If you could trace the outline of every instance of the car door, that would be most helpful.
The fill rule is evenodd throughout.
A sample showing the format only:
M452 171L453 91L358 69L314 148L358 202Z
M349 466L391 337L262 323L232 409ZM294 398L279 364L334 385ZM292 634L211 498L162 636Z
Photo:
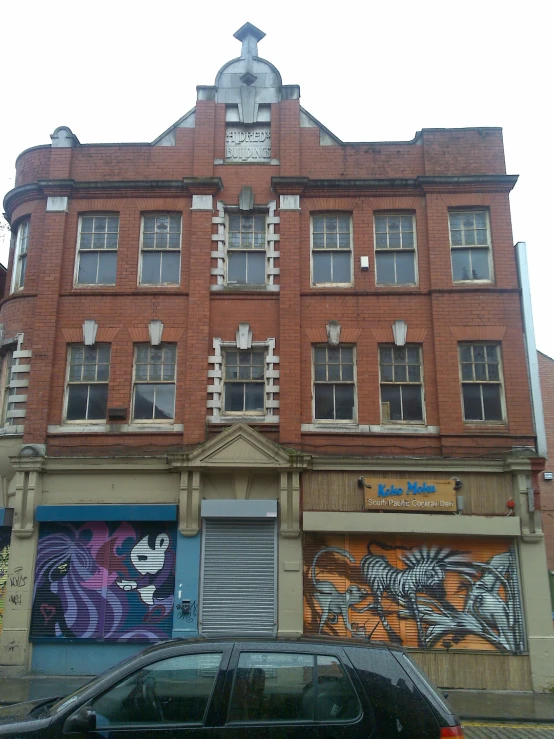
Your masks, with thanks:
M155 739L211 739L214 708L223 685L225 669L228 663L231 648L214 645L213 650L206 646L201 650L185 651L151 661L126 675L88 700L71 715L58 724L66 737L85 736L89 739ZM87 730L83 724L83 720L90 722Z
M317 653L315 646L302 644L288 645L270 643L266 644L235 645L214 728L213 739L259 739L261 733L265 739L322 739L327 736L353 739L357 737L356 728L363 720L363 712L355 689L335 656ZM328 724L332 726L335 733L326 735L325 729ZM364 738L371 736L371 732L365 732Z

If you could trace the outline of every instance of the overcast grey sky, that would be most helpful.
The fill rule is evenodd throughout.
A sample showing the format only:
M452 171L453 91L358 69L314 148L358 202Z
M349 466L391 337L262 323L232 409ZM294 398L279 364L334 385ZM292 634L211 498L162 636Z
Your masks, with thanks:
M276 65L285 84L300 84L302 105L343 141L411 140L418 129L429 127L502 126L508 173L521 175L511 198L514 241L527 241L537 347L554 358L553 273L550 188L547 179L554 166L551 140L553 63L549 4L536 0L516 4L490 0L467 0L462 4L431 0L359 3L348 0L336 4L282 0L262 3L224 2L195 3L170 0L160 3L123 0L65 3L19 2L3 4L0 63L3 74L0 162L0 192L13 188L15 156L30 146L50 143L50 135L58 125L68 125L82 143L151 141L196 104L196 84L212 84L222 63L240 54L240 44L232 35L247 20L268 34L259 44L259 54ZM0 243L0 261L7 265L8 241Z

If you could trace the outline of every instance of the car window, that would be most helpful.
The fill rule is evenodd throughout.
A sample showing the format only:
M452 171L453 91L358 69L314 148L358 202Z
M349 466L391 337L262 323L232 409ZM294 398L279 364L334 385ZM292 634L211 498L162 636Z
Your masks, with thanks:
M356 693L340 662L335 657L323 656L317 656L317 678L316 721L350 720L355 719L360 713L360 704Z
M222 657L221 653L211 654L203 653L173 657L146 666L124 679L92 702L92 708L96 715L96 725L98 729L112 725L154 723L174 723L199 724L203 721Z
M345 651L354 666L372 706L378 730L386 737L400 736L404 739L430 739L437 736L438 724L430 707L415 685L390 652L383 650L345 647Z
M266 721L287 722L342 721L351 720L360 714L360 705L356 693L339 660L335 657L290 653L262 653L244 652L240 654L234 678L228 718L228 722L255 722Z

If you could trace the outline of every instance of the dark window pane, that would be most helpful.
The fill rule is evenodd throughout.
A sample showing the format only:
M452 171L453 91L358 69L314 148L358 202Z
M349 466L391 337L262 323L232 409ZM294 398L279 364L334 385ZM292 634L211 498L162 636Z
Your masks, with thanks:
M327 357L327 351L326 347L314 347L314 361L320 363L326 363Z
M161 282L171 284L179 284L180 280L180 252L169 252L162 255L162 265Z
M331 254L327 254L319 252L313 252L313 280L314 284L324 283L332 281L331 268Z
M336 657L323 656L319 655L317 659L317 690L316 721L327 722L353 720L360 714L360 706L357 696L340 663ZM306 708L307 701L313 700L312 693L316 693L313 687L304 691L303 704Z
M396 382L405 382L407 379L407 370L406 365L401 364L397 364L394 368L394 378Z
M384 363L392 363L392 349L389 347L381 347L380 350L380 361Z
M154 416L155 419L173 419L174 415L174 408L175 388L174 384L156 385Z
M88 391L88 385L69 385L68 390L67 420L86 420L86 414Z
M387 229L387 216L375 216L375 229L376 233L386 233Z
M400 248L401 244L401 235L399 231L397 232L389 232L389 248Z
M462 214L460 213L452 213L449 215L450 225L451 229L461 229L462 223Z
M328 364L328 381L338 381L341 379L340 374L340 364Z
M92 253L81 253L79 260L78 278L77 280L78 284L90 284L88 285L96 284L97 280L97 270L98 254L94 252Z
M115 284L116 278L116 274L117 254L114 252L107 252L99 255L98 284Z
M143 385L135 385L134 418L140 420L149 420L153 418L154 396L154 386L145 384Z
M396 256L397 284L408 284L415 283L415 256L413 252L411 253L397 253Z
M402 247L406 249L413 248L414 244L413 233L411 232L404 232L402 236Z
M451 231L451 242L453 246L462 246L463 244L462 231L458 230L453 230L455 231Z
M485 420L492 421L499 421L503 420L502 414L500 385L492 384L494 385L482 385L484 413Z
M247 284L265 284L266 279L265 270L265 266L266 260L265 253L258 254L247 254Z
M377 282L379 284L395 284L394 255L385 253L376 253L375 258L376 256Z
M419 385L406 385L402 387L403 413L403 420L408 421L422 421L423 419L422 397L421 388Z
M79 244L79 248L82 249L90 249L92 245L92 234L90 233L81 233L81 236Z
M315 419L334 419L333 390L333 385L316 384L314 388L315 398Z
M417 365L408 365L408 382L420 382L420 367Z
M496 364L488 364L488 377L489 381L497 381L500 379L499 374L499 366Z
M486 213L483 211L479 212L474 212L475 226L477 228L486 229Z
M354 417L354 385L336 385L335 390L336 420L352 420Z
M236 253L228 253L228 283L237 284L246 284L246 254L242 252Z
M489 253L488 249L471 249L472 275L472 279L478 280L486 280L490 279Z
M159 284L160 276L160 266L161 254L150 252L144 252L142 256L142 265L141 284Z
M463 249L454 249L451 251L452 257L452 263L453 277L454 281L463 281L472 279L470 265L469 250Z
M483 345L477 344L473 346L473 354L475 362L485 362L486 355L485 352L485 346Z
M353 373L354 368L352 364L342 364L342 375L341 379L344 381L353 381L354 377L354 371Z
M316 232L323 232L324 230L324 217L320 215L318 216L313 216L312 222L313 224L313 231Z
M385 385L381 385L381 404L388 403L389 405L389 418L387 419L385 411L383 414L383 421L391 420L392 421L402 421L402 414L400 394L400 386Z
M324 381L327 379L326 374L326 365L322 364L315 364L314 369L314 377L316 381Z
M99 385L90 385L89 394L88 419L91 420L105 420L106 416L108 392L108 386L103 384Z
M239 367L238 378L240 380L250 380L252 375L252 370L250 365L246 366L241 366Z
M333 253L333 282L340 283L347 283L351 281L351 257L350 252L346 253Z
M225 385L225 411L232 412L240 412L244 411L244 384L240 383L229 383Z
M245 410L252 412L263 412L264 408L264 399L265 389L263 383L250 383L245 385Z
M483 363L475 363L474 367L475 371L475 379L485 381L487 380L486 365Z
M91 233L93 230L93 224L94 218L90 216L88 217L83 217L81 223L81 231Z
M354 351L353 347L340 347L340 353L341 361L344 365L344 363L353 363L353 357Z
M386 233L376 233L375 238L375 242L377 250L378 249L386 249L388 246L388 238Z
M462 345L460 348L460 357L462 362L471 362L472 360L472 355L471 346L467 345Z
M381 377L382 381L387 382L393 382L393 372L392 365L388 364L381 364Z
M483 420L482 411L480 385L476 384L466 384L462 385L464 409L464 420Z

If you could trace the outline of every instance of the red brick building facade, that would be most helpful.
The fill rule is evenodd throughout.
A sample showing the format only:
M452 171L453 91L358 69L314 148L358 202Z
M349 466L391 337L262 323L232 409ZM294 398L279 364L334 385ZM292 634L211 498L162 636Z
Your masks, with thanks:
M29 148L18 157L15 187L4 200L14 236L1 315L4 339L3 422L0 450L5 511L13 511L7 568L24 576L19 606L4 604L0 665L52 673L62 643L65 669L74 671L94 640L95 668L121 657L125 648L172 635L251 633L294 635L307 632L397 640L412 648L442 686L544 689L551 681L552 628L549 616L544 547L535 489L545 460L537 455L516 261L510 222L509 193L518 179L506 173L500 128L424 129L411 142L343 143L300 106L298 86L283 84L276 68L256 55L262 33L248 23L235 35L242 43L241 57L223 65L213 86L199 87L196 107L151 144L82 144L66 126L55 130L51 145ZM399 573L413 569L416 559L436 575L416 586L410 603L392 587L378 598L373 574L377 566ZM60 588L49 586L61 536L72 553L79 546L94 562L78 582L64 571ZM155 573L172 570L163 585L142 587L134 554L146 541L158 558ZM357 586L364 618L328 604L318 584L324 576L342 597ZM108 623L109 593L122 601L125 618L102 633L92 626L92 610ZM87 614L67 611L65 598L84 590L97 599ZM240 568L262 583L255 594L234 575ZM109 544L125 564L98 560L98 552ZM256 560L256 541L273 564ZM233 621L217 594L239 614ZM91 585L105 571L102 588Z

